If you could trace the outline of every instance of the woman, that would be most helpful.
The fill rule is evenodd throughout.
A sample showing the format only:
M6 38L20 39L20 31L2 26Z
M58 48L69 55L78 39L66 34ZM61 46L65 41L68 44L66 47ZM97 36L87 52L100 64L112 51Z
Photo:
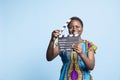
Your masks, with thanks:
M46 57L48 61L49 61L53 60L58 54L61 57L63 64L61 71L60 78L59 80L92 80L92 78L90 74L90 70L93 70L95 65L95 59L94 54L96 50L97 47L92 43L86 40L83 40L81 37L81 35L83 31L83 23L81 19L77 17L72 17L70 22L69 22L67 26L68 28L69 34L78 34L80 36L79 39L80 44L73 44L72 47L74 51L69 54L66 52L62 52L60 53L58 49L58 45L56 44L55 48L54 46L55 42L55 38L57 38L60 34L60 30L54 30L52 33L51 39L48 47Z

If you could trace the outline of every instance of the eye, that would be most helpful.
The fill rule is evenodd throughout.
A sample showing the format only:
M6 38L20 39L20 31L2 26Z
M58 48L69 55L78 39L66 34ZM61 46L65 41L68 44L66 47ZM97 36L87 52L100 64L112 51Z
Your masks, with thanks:
M76 28L80 28L80 26L76 25Z

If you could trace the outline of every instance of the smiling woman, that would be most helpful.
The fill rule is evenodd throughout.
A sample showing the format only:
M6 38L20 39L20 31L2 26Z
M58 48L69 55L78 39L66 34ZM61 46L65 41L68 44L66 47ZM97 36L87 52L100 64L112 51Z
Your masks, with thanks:
M120 80L120 74L118 70L120 67L120 53L119 48L120 42L120 36L119 38L120 30L120 0L65 0L0 0L0 80L55 80L59 80L59 73L60 75L60 79L64 78L68 76L67 72L71 73L73 71L76 75L80 72L79 71L83 69L82 65L83 65L82 61L76 60L76 53L73 58L73 54L69 55L68 51L67 53L66 51L64 56L58 56L63 54L62 52L57 56L51 62L47 62L46 59L46 48L49 46L46 46L50 43L48 42L51 36L51 32L55 29L59 29L62 24L70 17L75 16L75 15L80 17L84 23L83 30L80 38L84 40L80 44L84 47L83 43L87 43L89 47L90 45L87 41L87 40L91 41L95 43L99 49L98 48L96 54L98 55L94 54L95 58L95 65L94 70L90 71L90 73L93 77L94 80ZM68 34L69 30L67 31L66 28L62 34ZM54 40L55 47L59 46ZM74 64L74 60L72 59L75 59L75 68L71 65ZM76 47L75 48L77 52L77 46L73 45L72 47ZM76 31L77 26L73 26ZM59 71L62 66L63 65L61 72ZM49 57L48 61L49 60L53 58ZM70 33L74 33L77 34L74 31ZM76 68L77 65L81 65L80 66ZM85 72L84 73L82 72L83 76ZM79 60L79 56L78 54L78 58ZM87 46L86 49L88 49ZM60 60L62 59L63 61ZM65 63L66 60L66 65ZM72 68L69 67L71 66ZM65 69L67 70L62 70Z
M57 45L54 47L55 42L55 38L58 38L59 35L61 30L54 30L52 33L52 35L49 45L48 44L47 54L46 56L48 61L49 61L53 60L58 54L61 57L63 64L61 71L61 74L59 80L92 80L92 76L90 74L90 70L93 70L94 69L95 61L94 53L95 53L97 47L91 42L90 42L87 40L82 39L81 36L83 29L83 23L81 19L77 17L72 17L70 22L69 22L67 26L68 26L68 28L69 34L76 35L76 34L79 35L79 43L75 44L72 44L72 51L70 51L70 52L66 50L60 51L59 50L59 45Z

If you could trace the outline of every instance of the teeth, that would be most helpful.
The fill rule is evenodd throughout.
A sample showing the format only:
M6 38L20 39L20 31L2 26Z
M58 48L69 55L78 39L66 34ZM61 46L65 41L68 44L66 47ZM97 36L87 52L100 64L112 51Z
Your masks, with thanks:
M74 35L79 33L76 31L73 32Z
M79 36L77 35L79 34L75 34L75 37Z

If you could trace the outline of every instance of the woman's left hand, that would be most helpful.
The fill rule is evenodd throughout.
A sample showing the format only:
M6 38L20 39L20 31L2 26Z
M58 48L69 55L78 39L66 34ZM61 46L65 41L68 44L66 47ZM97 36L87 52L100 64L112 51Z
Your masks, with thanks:
M79 44L73 44L72 46L73 50L77 52L79 54L83 54L82 46Z

